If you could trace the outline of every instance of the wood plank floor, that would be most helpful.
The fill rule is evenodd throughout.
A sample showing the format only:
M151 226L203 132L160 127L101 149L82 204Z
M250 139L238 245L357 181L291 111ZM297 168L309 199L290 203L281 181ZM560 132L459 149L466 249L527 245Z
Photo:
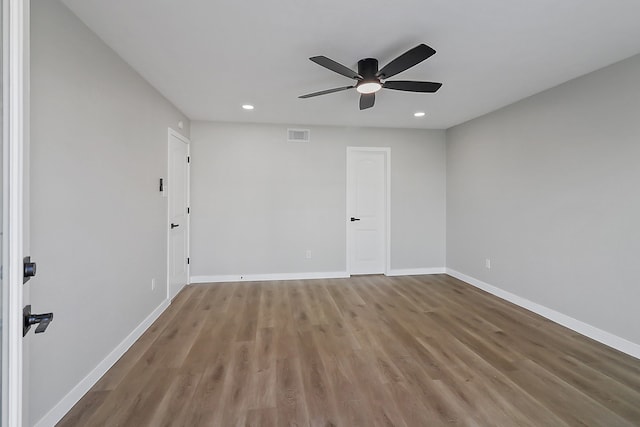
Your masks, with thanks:
M301 426L625 426L640 425L640 362L446 275L400 277L362 276L349 279L192 285L185 288L168 309L58 425L63 426Z

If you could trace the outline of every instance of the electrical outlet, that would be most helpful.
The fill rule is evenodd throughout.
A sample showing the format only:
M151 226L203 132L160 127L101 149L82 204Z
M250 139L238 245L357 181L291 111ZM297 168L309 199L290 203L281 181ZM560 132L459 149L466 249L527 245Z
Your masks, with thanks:
M307 251L306 249L306 259L311 259L312 257L312 251L308 249Z
M151 289L152 291L155 290L156 284L156 280L157 279L153 278L151 280Z
M485 266L487 269L491 269L491 261L488 257L486 260L485 258Z

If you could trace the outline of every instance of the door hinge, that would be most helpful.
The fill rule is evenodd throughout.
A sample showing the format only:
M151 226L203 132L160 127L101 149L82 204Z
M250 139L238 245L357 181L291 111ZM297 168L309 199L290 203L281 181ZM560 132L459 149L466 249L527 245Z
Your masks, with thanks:
M190 207L187 207L187 214L190 214Z
M187 163L190 163L190 156L187 156Z
M187 264L190 264L190 259L188 256L187 260Z

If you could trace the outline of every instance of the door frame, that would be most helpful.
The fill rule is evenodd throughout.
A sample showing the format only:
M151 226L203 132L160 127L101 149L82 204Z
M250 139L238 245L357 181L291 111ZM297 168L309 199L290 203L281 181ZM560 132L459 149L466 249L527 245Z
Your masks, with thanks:
M385 243L384 275L389 275L390 267L390 248L391 244L390 233L390 226L391 214L390 210L391 180L390 168L391 162L391 147L369 147L347 146L346 169L346 227L346 270L348 275L351 276L351 263L350 258L352 246L350 229L351 201L350 193L352 186L350 175L350 161L354 152L380 152L385 154L385 195L384 199L385 205L384 211L385 217L384 223L386 227L384 231Z
M168 127L167 152L167 180L165 187L168 194L167 201L167 215L166 228L167 232L166 236L167 248L166 279L166 298L171 301L172 297L171 294L170 271L170 212L170 201L172 196L169 190L169 185L171 178L170 174L171 168L171 137L175 137L183 142L187 145L187 156L190 156L190 149L191 143L189 139L173 129ZM186 227L186 249L187 257L190 258L190 214L187 214ZM186 203L190 209L190 162L187 168L188 169L186 178L187 182L187 188ZM187 273L187 285L190 281L190 264L188 263L186 267Z
M22 0L2 0L2 45L3 125L2 133L3 165L3 219L2 224L4 236L3 246L3 258L2 308L3 312L2 349L2 426L21 426L23 418L23 345L22 329L23 319L23 261L25 214L25 195L24 191L27 153L25 149L28 136L28 99L26 95L28 84L28 72L29 36L28 32L29 2Z

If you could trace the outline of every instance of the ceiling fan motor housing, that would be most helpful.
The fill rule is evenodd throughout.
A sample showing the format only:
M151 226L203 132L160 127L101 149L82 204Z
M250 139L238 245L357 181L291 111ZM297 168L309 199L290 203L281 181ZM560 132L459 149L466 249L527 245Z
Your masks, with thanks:
M378 60L374 58L366 58L358 61L358 74L364 78L361 82L380 82L376 74L378 71Z

